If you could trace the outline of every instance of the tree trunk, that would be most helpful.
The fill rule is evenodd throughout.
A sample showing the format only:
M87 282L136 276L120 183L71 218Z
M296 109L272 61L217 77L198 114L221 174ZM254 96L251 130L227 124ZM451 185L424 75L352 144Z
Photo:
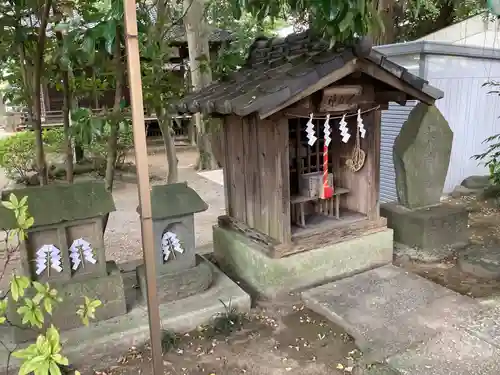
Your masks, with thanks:
M196 91L206 87L212 80L212 76L210 66L210 59L207 24L204 18L204 0L183 0L184 10L185 13L184 20L188 45L192 88ZM199 112L194 116L196 127L198 134L197 141L199 153L198 169L205 170L209 170L216 169L218 166L213 154L210 142L208 123Z
M106 190L111 192L113 188L114 176L117 154L117 150L119 127L121 106L121 102L123 97L123 89L124 73L121 50L120 35L120 29L117 25L114 52L115 78L116 82L114 102L110 125L111 128L107 144L107 154L105 178L105 184Z
M384 26L384 30L378 33L378 35L374 35L373 41L374 45L381 45L394 43L396 39L397 30L397 26L394 25L394 17L395 7L398 6L396 0L379 0L376 5L379 16L381 19Z
M62 74L63 92L63 109L62 107L64 139L65 165L66 182L73 183L74 178L73 150L71 141L70 120L71 101L70 75L64 66L60 68ZM61 31L56 32L56 37L60 48L63 48L64 38ZM54 5L54 14L61 15Z
M74 179L73 160L73 149L71 139L70 120L71 98L71 92L70 88L69 75L67 71L62 71L63 91L63 118L64 140L64 145L66 157L65 163L66 181L69 183L73 183Z
M52 2L52 0L46 0L40 22L38 38L37 42L34 75L34 93L35 119L34 124L36 155L36 162L40 181L40 185L48 185L48 173L43 146L42 129L42 121L41 117L42 113L41 102L41 77L43 69L46 34L46 30Z
M120 38L120 27L117 25L114 49L115 81L116 81L114 101L110 124L110 132L107 144L107 155L105 177L105 189L110 192L112 192L114 180L114 176L116 164L119 129L121 106L121 101L123 97L124 75L125 74L123 66ZM106 229L109 218L109 213L104 216L102 229L103 227L103 233Z
M166 152L167 162L168 167L167 182L169 184L178 182L178 161L176 153L174 138L172 135L172 125L171 121L167 115L163 113L160 107L155 110L158 115L158 122L161 130Z

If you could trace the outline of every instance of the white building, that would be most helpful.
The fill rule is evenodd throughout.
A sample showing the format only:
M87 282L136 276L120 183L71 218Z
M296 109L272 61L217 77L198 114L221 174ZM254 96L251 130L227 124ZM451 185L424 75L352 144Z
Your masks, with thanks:
M452 191L466 176L487 174L487 169L470 157L485 151L484 139L500 132L500 98L496 95L487 94L491 89L482 85L491 80L500 81L500 35L498 19L488 20L484 15L479 15L431 34L416 41L375 47L381 52L389 56L391 60L407 68L410 72L426 79L430 84L444 91L444 98L435 103L448 121L454 133L454 139L450 164L445 186L445 193ZM381 189L380 197L382 202L396 200L395 178L392 157L392 149L394 141L414 104L409 102L405 108L392 102L388 110L383 112L382 118Z

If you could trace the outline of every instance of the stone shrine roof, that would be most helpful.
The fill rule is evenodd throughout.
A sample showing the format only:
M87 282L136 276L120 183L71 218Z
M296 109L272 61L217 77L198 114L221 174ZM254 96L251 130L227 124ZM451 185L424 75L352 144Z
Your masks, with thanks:
M332 49L327 41L313 37L309 30L282 38L257 38L250 48L246 63L240 70L230 75L227 79L216 82L198 92L188 95L173 107L178 113L198 113L226 115L233 114L244 116L257 111L262 116L283 104L297 97L298 102L300 93L313 86L320 86L314 91L318 91L343 77L328 81L328 76L357 59L362 60L381 69L406 87L416 90L430 103L443 97L443 92L429 85L427 81L410 73L403 67L388 60L386 56L372 49L371 41L367 38L360 39L351 45L335 45Z
M188 186L186 182L171 184L163 185L157 185L153 186L151 192L152 214L152 219L164 219L184 216L193 214L207 210L208 206L196 192Z
M2 191L2 200L8 200L10 193L14 193L19 200L25 196L28 197L27 205L29 214L34 217L34 227L51 225L69 221L88 219L102 216L108 213L115 211L115 205L111 193L107 192L103 182L97 181L90 181L81 183L67 184L53 184L45 186L38 186ZM11 229L15 223L12 211L8 210L1 206L0 215L0 228L5 229Z

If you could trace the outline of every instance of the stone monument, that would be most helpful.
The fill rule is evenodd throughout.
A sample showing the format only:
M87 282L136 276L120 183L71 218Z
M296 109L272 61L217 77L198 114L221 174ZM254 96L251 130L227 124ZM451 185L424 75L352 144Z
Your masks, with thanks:
M389 203L381 205L381 214L388 219L388 226L394 230L394 242L414 248L431 250L442 249L451 249L465 246L468 242L468 213L464 207L445 204L440 202L446 177L448 170L453 139L453 133L444 117L436 107L420 103L413 109L395 141L393 152L398 199L398 203Z
M157 265L158 285L158 296L160 303L165 303L190 296L208 289L212 282L212 270L207 262L201 262L197 259L195 249L194 214L200 212L205 211L208 207L198 194L185 183L175 183L177 184L159 185L153 186L151 194L153 227ZM146 285L145 269L143 264L137 268L137 277L141 290L145 296Z
M57 184L40 187L31 187L2 192L2 199L7 199L12 192L19 199L28 196L28 211L34 219L34 225L27 231L27 238L20 246L22 273L35 281L49 284L59 292L64 301L55 307L53 314L45 317L46 326L55 321L60 330L72 329L83 325L76 313L79 305L83 304L84 296L94 299L99 299L104 304L96 310L96 320L105 320L126 313L125 292L121 273L114 261L106 261L102 225L104 215L114 211L115 207L112 195L106 191L103 182L90 181L68 185L64 184ZM15 312L19 304L10 300L8 315L14 326L13 339L18 343L30 340L36 337L36 332L22 328L21 317ZM11 211L2 208L0 212L0 226L5 229L12 229L15 222ZM35 291L28 291L28 296Z

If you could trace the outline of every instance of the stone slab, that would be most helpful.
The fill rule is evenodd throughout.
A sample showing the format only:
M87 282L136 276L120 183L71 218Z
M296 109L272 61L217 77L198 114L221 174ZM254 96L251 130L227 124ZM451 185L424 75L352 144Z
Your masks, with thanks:
M448 247L451 255L451 249L465 247L468 242L468 212L466 208L461 206L442 203L431 207L413 210L408 209L400 205L393 203L381 204L381 215L387 218L387 225L394 230L394 241L409 246L424 249L428 249Z
M399 326L395 327L395 321L420 307L429 305L440 298L451 294L452 292L427 280L392 265L388 265L341 280L327 284L302 292L301 296L306 306L346 329L363 351L389 346L398 343L402 345L423 340L433 335L434 331L411 321Z
M250 241L242 235L229 230L214 226L214 254L220 266L228 273L238 278L258 295L271 299L289 291L321 284L325 282L365 271L372 268L391 263L393 256L393 232L389 229L355 239L277 259L270 258L254 243Z
M106 262L107 276L98 276L93 278L74 280L64 283L51 283L51 286L57 290L59 294L63 299L63 303L55 308L52 316L46 314L45 321L47 326L54 322L60 330L68 330L80 327L82 326L81 320L76 314L78 307L83 304L83 295L93 299L98 299L103 302L103 306L96 311L96 321L102 321L122 315L127 312L123 279L122 274L114 261ZM36 338L37 334L31 330L25 330L21 324L21 318L16 311L18 304L11 303L8 314L11 321L17 326L12 329L13 340L17 343L21 343Z
M164 273L160 274L157 278L158 297L159 303L165 303L185 298L204 291L209 288L212 283L213 276L212 269L206 262L199 261L201 258L197 257L198 261L195 266L188 269L182 269L177 272ZM147 287L146 283L145 266L142 264L137 267L137 278L141 291L145 291Z
M116 363L116 359L132 346L138 346L149 339L148 315L146 306L142 304L134 307L129 313L120 317L92 324L87 328L82 328L64 332L61 336L64 352L77 367L82 366L89 369L93 367L105 367ZM226 311L222 303L231 303L239 312L249 312L251 305L250 296L213 265L205 260L212 267L214 278L212 286L205 292L166 304L160 305L160 314L163 329L170 329L177 332L186 332L208 323L215 315ZM0 346L0 373L5 373L5 365L7 361L7 352ZM0 339L12 348L14 343L9 342L9 330L1 328L0 333ZM11 360L13 367L18 366L18 362ZM135 294L134 289L130 288L129 293ZM131 279L136 278L133 273Z
M500 307L496 306L493 308L485 309L476 315L471 319L469 321L465 328L469 333L499 348L500 348Z
M479 278L492 279L500 279L500 249L496 248L489 248L482 246L474 246L474 247L467 249L468 250L459 256L457 263L461 270L465 272L473 275Z
M479 189L483 189L489 185L491 183L489 175L473 175L466 178L461 182L461 186L465 187L465 188L478 190Z
M446 374L455 375L498 375L500 372L500 350L492 345L464 331L454 330L441 333L429 341L386 360L390 367L397 370L400 374L411 375L442 375Z

